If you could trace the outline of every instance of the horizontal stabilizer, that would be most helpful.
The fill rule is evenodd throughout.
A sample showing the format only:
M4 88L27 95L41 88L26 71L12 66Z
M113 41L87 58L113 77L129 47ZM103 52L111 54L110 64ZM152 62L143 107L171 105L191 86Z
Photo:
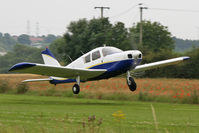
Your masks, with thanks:
M30 79L22 81L23 82L34 82L47 81L51 81L53 79L47 78L45 79Z
M181 57L165 60L156 62L147 64L140 65L135 67L132 71L133 72L139 72L152 69L166 66L176 64L182 61L190 59L190 57L184 56L186 57Z

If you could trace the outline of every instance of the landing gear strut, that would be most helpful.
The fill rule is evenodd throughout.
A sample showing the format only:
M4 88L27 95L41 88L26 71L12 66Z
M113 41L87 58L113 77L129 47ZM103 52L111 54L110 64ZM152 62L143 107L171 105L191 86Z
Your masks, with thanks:
M137 86L134 80L131 76L129 71L127 71L127 84L129 88L131 91L135 91Z
M76 79L76 83L77 82L72 88L72 90L74 94L78 94L80 91L80 85L79 87L80 83L80 77L79 75Z

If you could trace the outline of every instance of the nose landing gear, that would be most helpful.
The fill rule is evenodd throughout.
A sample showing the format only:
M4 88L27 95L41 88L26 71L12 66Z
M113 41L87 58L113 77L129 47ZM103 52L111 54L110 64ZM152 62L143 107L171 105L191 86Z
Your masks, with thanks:
M129 71L127 71L127 84L128 86L131 91L135 91L137 87L137 86L134 80L131 76Z

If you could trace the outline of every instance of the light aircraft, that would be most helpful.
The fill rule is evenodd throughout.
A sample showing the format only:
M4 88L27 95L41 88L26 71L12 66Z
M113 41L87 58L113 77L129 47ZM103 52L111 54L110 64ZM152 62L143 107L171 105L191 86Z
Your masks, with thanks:
M80 57L66 66L61 66L54 56L48 48L41 52L43 60L44 60L44 64L30 63L25 62L16 64L11 67L9 71L14 72L27 73L44 75L50 77L43 79L34 79L24 80L23 82L45 81L49 81L52 84L56 84L76 82L72 88L73 94L78 94L80 91L80 82L83 82L97 80L106 79L118 76L126 73L127 80L127 84L132 92L136 90L136 84L132 76L131 77L131 72L139 72L151 69L169 65L175 64L188 59L191 57L186 56L160 61L152 63L140 65L142 58L142 53L137 50L133 50L123 51L117 48L108 46L103 46L105 47L100 47L96 48Z

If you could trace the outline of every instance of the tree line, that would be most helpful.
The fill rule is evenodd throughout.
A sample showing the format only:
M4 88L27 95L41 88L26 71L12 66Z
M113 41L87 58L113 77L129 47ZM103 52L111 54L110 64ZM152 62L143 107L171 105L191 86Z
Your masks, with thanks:
M190 51L194 49L199 47L199 40L191 40L185 39L187 40L176 38L177 37L173 37L173 39L175 42L175 51L177 52L181 52L182 53L183 52Z
M8 33L3 34L3 33L0 32L0 52L3 52L12 51L14 47L14 45L19 44L30 45L34 43L40 43L41 45L41 46L45 44L49 45L51 43L55 40L61 36L56 36L52 34L49 34L45 36L44 35L42 36L37 37L33 36L30 36L26 34L22 34L18 36L12 36Z
M184 53L175 53L175 42L171 34L166 26L164 26L157 22L145 21L143 23L143 44L141 47L139 44L139 31L140 23L138 23L129 28L126 28L124 23L120 22L113 24L110 22L108 18L98 19L94 19L89 20L85 19L81 19L70 23L67 28L67 32L61 37L57 39L49 46L51 51L62 65L65 65L71 62L68 56L69 56L74 60L80 56L84 53L88 52L93 49L104 45L117 47L123 50L138 49L143 53L143 59L142 63L148 63L161 60L172 58L186 55L191 57L191 60L180 64L159 69L146 71L143 77L161 77L184 78L199 78L199 61L197 60L199 56L199 49L196 48L188 52ZM43 50L39 49L30 47L26 45L16 45L13 51L8 53L4 56L0 56L0 72L7 72L8 68L12 65L19 62L32 62L41 63L43 62L40 53Z

